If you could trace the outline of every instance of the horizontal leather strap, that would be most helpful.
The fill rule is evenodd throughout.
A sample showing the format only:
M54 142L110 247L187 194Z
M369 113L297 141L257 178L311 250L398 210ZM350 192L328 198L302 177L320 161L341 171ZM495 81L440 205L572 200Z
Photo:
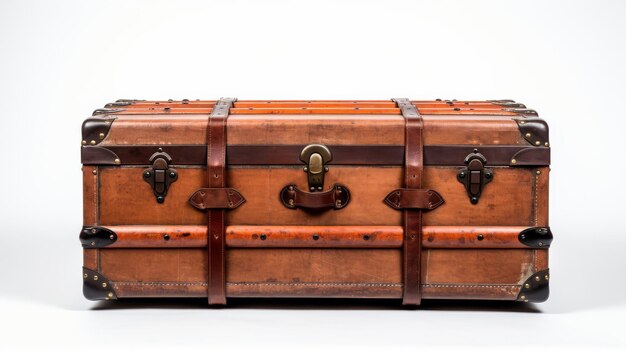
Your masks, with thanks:
M291 184L283 188L280 194L281 200L284 206L290 209L294 209L298 208L319 210L322 209L341 209L348 205L350 198L350 191L344 186L336 184L329 190L324 192L306 192L298 189L296 185Z
M246 201L244 197L236 190L232 188L201 188L194 192L189 199L190 204L199 210L212 209L235 209Z
M396 189L390 193L385 197L384 202L391 207L398 210L405 209L415 209L432 210L438 207L444 203L444 199L440 194L433 190L423 189Z

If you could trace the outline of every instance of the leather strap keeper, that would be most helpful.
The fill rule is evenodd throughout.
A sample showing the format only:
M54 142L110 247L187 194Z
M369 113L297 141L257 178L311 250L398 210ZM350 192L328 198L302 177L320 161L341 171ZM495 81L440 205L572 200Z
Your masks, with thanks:
M384 201L388 205L393 208L398 210L405 209L411 209L432 210L438 207L444 203L444 200L439 193L433 190L423 189L396 189L387 195Z
M244 197L236 190L232 188L201 188L192 194L192 195L189 199L190 204L199 210L212 209L233 209L238 207L246 201Z

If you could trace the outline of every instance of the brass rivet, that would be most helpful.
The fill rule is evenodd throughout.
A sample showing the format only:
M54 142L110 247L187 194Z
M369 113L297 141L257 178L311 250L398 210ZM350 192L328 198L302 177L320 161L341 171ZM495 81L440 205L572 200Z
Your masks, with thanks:
M95 246L96 244L93 240L91 243L91 246Z
M531 284L527 283L523 286L527 289L531 288L530 287L530 285Z
M120 159L115 158L117 159L114 160L114 164L119 165L121 163Z
M524 300L525 304L526 303L530 301L527 299Z
M111 234L109 238L111 239L109 240L114 240L115 238L116 237L112 234L112 236Z
M540 141L536 141L535 144L536 145L538 146L542 144L541 143Z
M545 145L547 148L549 146L549 142L545 142L544 146Z
M90 143L91 145L95 145L96 143L96 141L95 140L91 140Z
M540 277L538 276L536 276L535 279L536 281L540 281Z
M93 280L97 280L96 281L98 280L98 276L96 275L94 275Z
M530 133L526 133L525 136L526 138L530 138L531 136L531 134Z
M82 140L82 145L86 145L87 143L87 141L86 140Z
M83 276L85 278L89 277L87 276L89 275L85 273Z
M93 228L91 230L92 235L93 233L94 235L97 231L97 229Z
M511 162L512 164L516 164L517 162L517 160L516 159L512 159Z
M521 295L520 298L522 300L526 300L526 296L525 295Z
M107 283L105 282L103 282L102 285L103 288L106 288L107 287Z
M97 174L97 170L95 168L93 171L92 169L92 172L95 176Z
M108 295L109 298L112 298L113 297L113 293L111 292L109 292Z
M539 171L536 171L536 174L539 175L541 174L541 171L537 170Z
M104 139L105 135L104 133L100 133L99 136L100 139Z
M107 297L105 297L105 300L109 300L109 298Z
M549 280L549 275L545 274L547 275L544 276L545 280Z
M521 124L525 124L527 122L523 121L518 122Z

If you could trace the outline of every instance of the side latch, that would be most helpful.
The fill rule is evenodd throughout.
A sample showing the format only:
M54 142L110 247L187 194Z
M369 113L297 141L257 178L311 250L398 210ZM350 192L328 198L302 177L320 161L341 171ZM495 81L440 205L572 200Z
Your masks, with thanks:
M332 160L332 155L328 147L318 144L311 144L303 148L300 155L300 160L307 165L303 169L307 174L309 190L312 192L321 191L323 190L324 180L325 173L329 171L329 168L325 165Z
M484 187L488 183L493 179L493 171L485 167L487 160L482 154L478 152L478 149L474 149L475 150L465 158L464 162L467 166L460 169L457 174L457 180L465 186L468 196L472 204L477 204Z
M163 203L168 191L170 185L177 180L178 176L177 171L169 166L171 165L172 159L168 154L159 149L160 150L152 155L148 161L152 163L152 167L148 168L143 171L143 178L152 188L155 196L158 203Z

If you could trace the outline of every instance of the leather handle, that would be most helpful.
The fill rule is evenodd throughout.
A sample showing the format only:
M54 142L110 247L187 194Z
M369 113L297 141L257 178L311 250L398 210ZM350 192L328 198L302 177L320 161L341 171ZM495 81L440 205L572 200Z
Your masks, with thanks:
M280 199L284 206L290 209L294 209L301 208L307 210L318 210L341 209L347 206L350 200L350 192L347 187L336 183L330 190L323 192L307 192L300 189L295 184L291 184L284 187L280 193Z

